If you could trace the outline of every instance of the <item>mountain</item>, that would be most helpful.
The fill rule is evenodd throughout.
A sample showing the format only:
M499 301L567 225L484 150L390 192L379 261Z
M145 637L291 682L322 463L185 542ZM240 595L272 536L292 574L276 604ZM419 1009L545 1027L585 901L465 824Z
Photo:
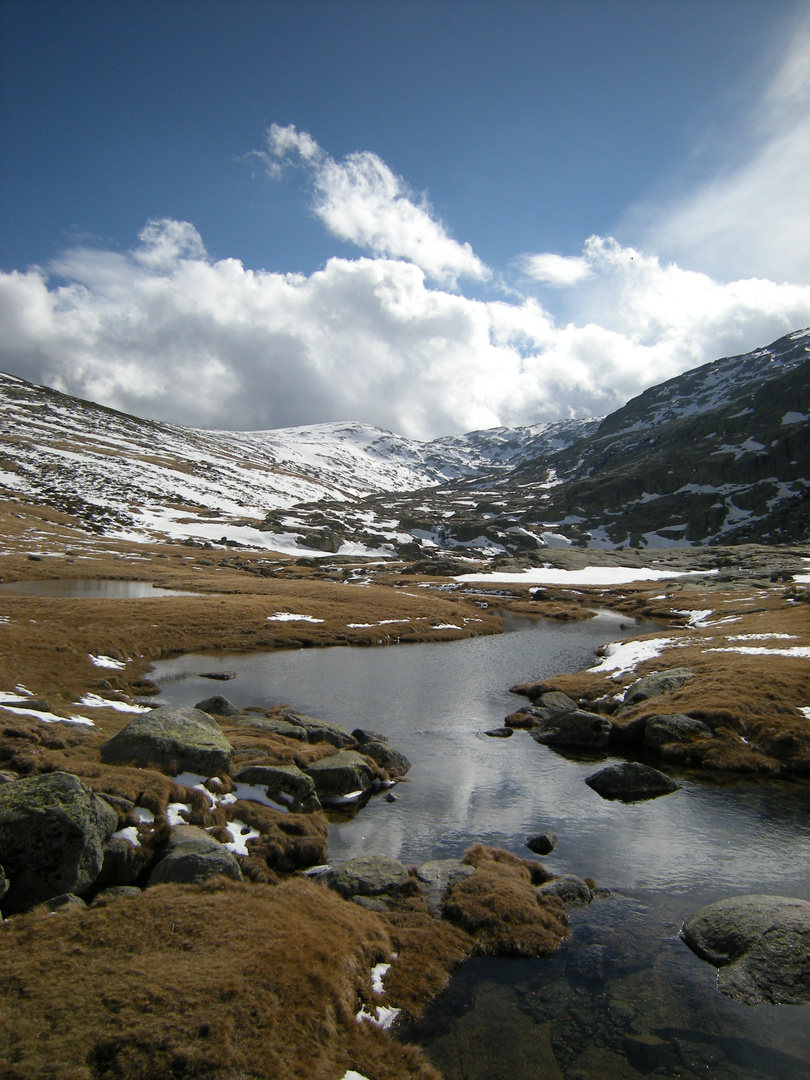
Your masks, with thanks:
M160 536L235 546L246 544L301 554L333 553L430 560L447 553L543 561L543 548L573 544L589 547L683 546L712 543L803 541L810 538L810 330L800 330L751 353L717 360L645 391L605 419L563 421L514 429L498 428L419 443L360 423L334 423L261 432L206 431L140 419L0 374L0 490L6 497L46 504L71 515L86 529L136 538Z

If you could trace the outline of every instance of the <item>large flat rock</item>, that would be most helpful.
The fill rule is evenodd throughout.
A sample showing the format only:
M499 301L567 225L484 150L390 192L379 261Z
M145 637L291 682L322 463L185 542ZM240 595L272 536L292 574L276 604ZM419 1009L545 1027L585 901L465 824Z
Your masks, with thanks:
M143 767L151 766L171 775L187 771L207 776L230 771L233 749L223 735L216 721L208 714L195 708L166 706L137 717L100 748L102 760L107 763L118 764L134 763Z

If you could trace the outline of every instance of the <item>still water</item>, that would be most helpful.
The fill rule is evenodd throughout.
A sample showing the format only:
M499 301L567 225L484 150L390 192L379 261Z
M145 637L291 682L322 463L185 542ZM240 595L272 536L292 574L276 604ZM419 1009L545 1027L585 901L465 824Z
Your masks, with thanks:
M612 894L571 915L572 937L553 958L534 961L477 960L466 965L407 1038L420 1042L448 1080L488 1080L496 1077L634 1080L645 1075L723 1080L810 1077L810 1007L739 1006L715 991L715 970L695 958L676 936L684 918L697 908L727 895L766 892L810 899L810 786L789 783L720 781L679 773L684 788L664 798L630 805L603 800L584 783L584 777L613 758L564 757L517 730L510 739L493 739L483 734L525 701L509 693L509 685L588 666L598 645L646 628L629 628L613 613L602 613L589 622L564 624L509 616L504 635L440 644L361 649L337 648L259 654L186 656L156 665L154 676L166 700L192 705L213 691L200 673L218 665L238 673L223 689L237 706L287 704L318 717L382 732L413 764L406 783L398 785L394 804L375 797L353 818L332 823L329 848L333 862L368 853L386 853L413 865L430 858L458 856L476 840L531 856L523 844L530 833L552 829L560 842L545 862L552 871L592 877Z
M173 590L157 587L148 582L110 579L53 579L21 581L0 584L0 592L32 596L90 599L151 598L173 596L192 596L201 594Z

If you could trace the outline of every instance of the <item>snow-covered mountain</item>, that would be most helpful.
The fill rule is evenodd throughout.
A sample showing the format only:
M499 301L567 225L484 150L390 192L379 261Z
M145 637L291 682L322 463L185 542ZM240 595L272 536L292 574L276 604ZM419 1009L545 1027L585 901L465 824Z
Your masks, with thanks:
M419 443L360 423L336 423L261 432L205 431L140 419L0 374L0 494L47 505L74 516L83 528L131 537L164 536L215 543L246 544L284 551L430 559L448 553L541 559L543 547L570 544L602 547L680 545L748 540L806 540L810 535L810 330L801 330L754 352L713 362L648 390L603 420L572 420L512 429L498 428Z

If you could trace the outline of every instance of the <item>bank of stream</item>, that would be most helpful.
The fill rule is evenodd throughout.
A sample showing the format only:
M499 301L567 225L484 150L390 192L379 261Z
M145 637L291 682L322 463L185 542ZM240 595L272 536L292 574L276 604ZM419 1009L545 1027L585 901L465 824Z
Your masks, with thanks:
M592 877L610 894L571 914L572 937L553 958L533 961L473 960L403 1037L419 1042L448 1080L499 1077L566 1078L663 1076L798 1080L810 1074L810 1007L743 1006L717 993L714 969L696 958L677 937L683 919L702 905L732 894L769 893L810 899L810 788L800 783L722 779L677 772L684 787L667 797L630 805L602 800L583 779L608 758L564 757L519 731L506 740L484 735L520 703L507 689L510 685L588 666L598 645L648 627L629 628L625 617L604 611L590 621L567 624L508 616L505 635L439 644L363 649L333 648L269 653L188 655L157 664L153 675L165 700L192 705L212 692L201 674L215 667L234 670L237 677L223 688L237 706L287 704L315 716L381 732L413 762L406 782L396 786L394 803L375 797L353 817L332 821L329 855L335 863L362 854L389 854L409 864L456 855L478 840L526 856L525 837L550 828L560 837L557 848L544 860L551 871Z

